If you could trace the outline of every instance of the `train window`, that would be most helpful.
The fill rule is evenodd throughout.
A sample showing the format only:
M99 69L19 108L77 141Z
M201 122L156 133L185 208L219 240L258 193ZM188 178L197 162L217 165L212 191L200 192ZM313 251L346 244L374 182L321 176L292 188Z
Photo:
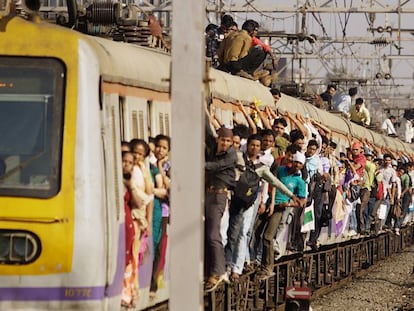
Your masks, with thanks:
M169 136L170 136L170 125L169 114L165 113L165 123L166 135Z
M166 133L164 131L164 121L163 114L161 111L159 114L159 132L162 134Z
M119 116L121 131L121 141L126 140L125 137L125 125L123 121L125 116L124 117L124 112L123 108L125 104L125 97L121 96L119 96Z
M139 134L140 132L139 138L144 139L145 139L144 134L144 116L143 111L140 110L139 113Z
M137 112L135 111L133 111L132 116L132 134L134 138L140 138L138 132L138 121Z
M66 74L64 65L56 59L36 58L0 57L0 130L1 134L0 139L0 195L31 197L41 197L46 198L54 196L60 189L60 165L62 140L64 87Z

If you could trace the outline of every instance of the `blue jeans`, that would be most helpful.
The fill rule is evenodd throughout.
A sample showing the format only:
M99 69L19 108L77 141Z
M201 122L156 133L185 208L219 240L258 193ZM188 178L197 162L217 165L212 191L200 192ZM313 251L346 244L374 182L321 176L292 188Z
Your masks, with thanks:
M350 215L350 221L349 230L352 230L357 231L357 222L356 211L356 207L357 203L355 202L356 201L352 202L352 209Z
M249 256L249 241L248 232L253 221L253 215L257 213L257 206L258 206L257 202L260 202L260 199L257 199L253 205L249 208L243 212L242 218L242 222L241 226L234 251L232 255L232 258L230 266L233 272L240 274L243 272L244 264L246 260Z
M229 208L229 221L227 233L227 242L225 248L225 253L226 265L232 268L236 267L239 270L240 261L242 261L241 270L243 269L244 261L246 257L247 253L247 234L253 213L254 207L258 199L256 198L255 202L252 206L245 210L241 209L232 202ZM234 271L238 273L240 272Z
M368 202L367 207L364 211L365 229L366 230L370 230L370 226L373 220L376 220L371 217L371 216L374 210L376 199L375 197L370 197Z
M247 241L248 253L246 257L246 259L248 262L256 260L258 255L259 255L261 259L261 246L259 249L255 250L254 244L255 242L255 238L253 234L254 227L257 216L258 211L261 201L262 200L257 200L253 208L253 213L251 221L247 234Z

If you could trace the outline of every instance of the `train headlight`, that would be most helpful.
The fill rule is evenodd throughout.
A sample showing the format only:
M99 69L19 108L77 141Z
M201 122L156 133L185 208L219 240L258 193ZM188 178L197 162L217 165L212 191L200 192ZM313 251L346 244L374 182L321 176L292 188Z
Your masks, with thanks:
M41 252L41 246L40 239L33 233L28 231L14 230L0 230L0 263L5 264L27 264L32 262L38 258Z

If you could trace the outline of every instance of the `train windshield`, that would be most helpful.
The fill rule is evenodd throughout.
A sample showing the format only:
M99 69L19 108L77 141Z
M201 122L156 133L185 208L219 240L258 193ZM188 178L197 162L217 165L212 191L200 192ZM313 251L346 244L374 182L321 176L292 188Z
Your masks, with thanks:
M65 67L59 60L46 58L0 57L0 192L0 196L14 196L48 198L54 196L60 189L61 146L62 142L64 89L66 76Z

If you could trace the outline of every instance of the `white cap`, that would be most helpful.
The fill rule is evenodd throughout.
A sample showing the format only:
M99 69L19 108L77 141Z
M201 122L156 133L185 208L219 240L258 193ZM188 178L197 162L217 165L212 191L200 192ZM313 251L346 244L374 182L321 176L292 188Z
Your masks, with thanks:
M304 154L299 152L296 152L293 156L293 161L299 162L303 164L305 164L305 162L306 158Z
M259 159L261 163L269 167L273 164L274 160L274 156L273 158L272 154L268 154L264 153L266 154L261 155Z

